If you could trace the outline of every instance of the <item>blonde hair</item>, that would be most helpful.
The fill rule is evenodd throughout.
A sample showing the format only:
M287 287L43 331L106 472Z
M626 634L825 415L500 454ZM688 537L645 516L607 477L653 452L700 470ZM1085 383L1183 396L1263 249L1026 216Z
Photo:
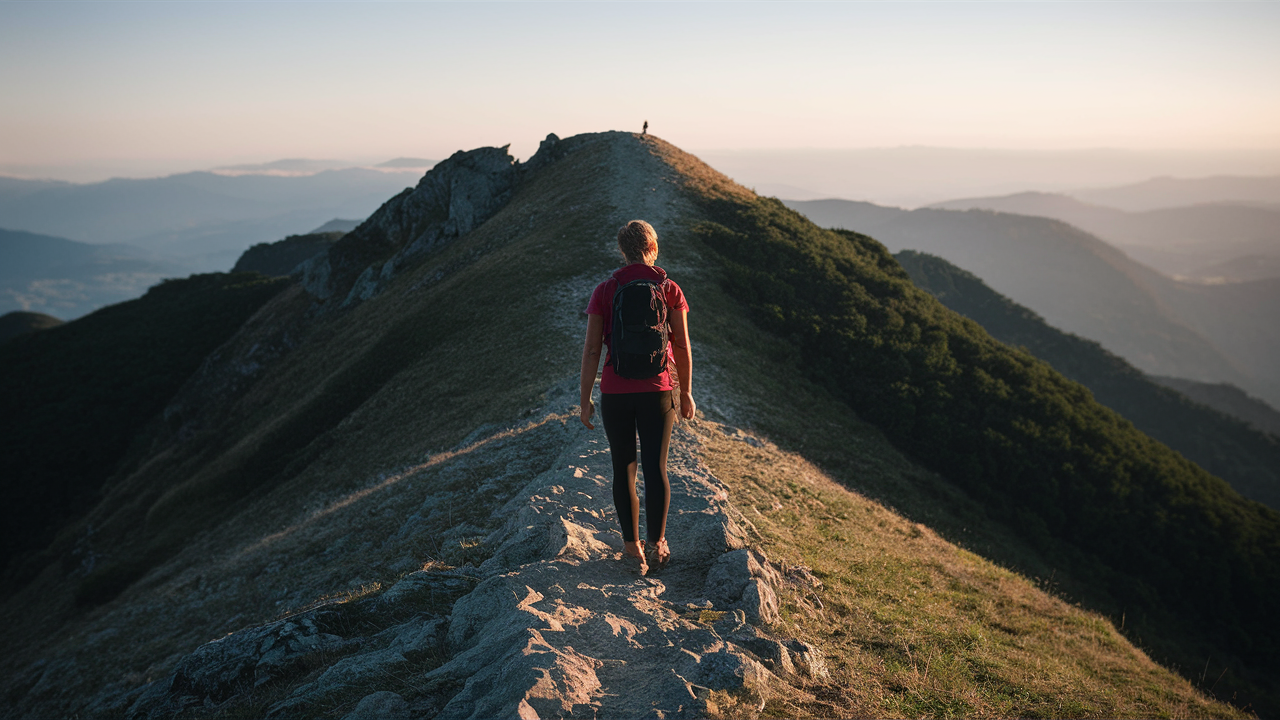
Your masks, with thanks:
M632 220L618 231L617 239L618 247L629 263L641 263L652 265L656 259L658 252L657 233L650 224L642 220Z

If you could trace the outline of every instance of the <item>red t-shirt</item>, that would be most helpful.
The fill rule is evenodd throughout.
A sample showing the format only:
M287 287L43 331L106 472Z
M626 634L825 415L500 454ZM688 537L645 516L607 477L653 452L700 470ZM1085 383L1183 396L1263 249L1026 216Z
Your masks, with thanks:
M588 315L601 315L604 322L604 345L609 348L613 308L612 303L615 292L620 285L639 279L651 279L663 282L665 290L664 299L669 311L688 311L689 307L682 291L676 283L666 277L666 273L660 268L639 263L629 265L614 272L610 278L596 287L590 299L587 310ZM653 378L636 379L619 377L614 371L607 352L601 380L601 392L615 394L672 390L671 373L674 366L674 353L669 342L667 369Z

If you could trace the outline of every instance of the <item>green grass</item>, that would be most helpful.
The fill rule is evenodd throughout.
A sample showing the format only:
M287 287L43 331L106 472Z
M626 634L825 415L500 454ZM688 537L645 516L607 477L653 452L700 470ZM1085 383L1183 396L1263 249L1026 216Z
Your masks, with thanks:
M795 681L768 701L766 717L1248 717L1236 708L1208 699L1186 680L1150 661L1102 617L1056 598L1028 580L943 540L936 533L844 488L804 458L769 445L758 449L715 432L703 431L705 458L715 475L729 486L734 503L755 526L755 540L783 570L803 565L822 581L820 589L793 582L780 592L782 619L774 631L806 640L825 649L830 679Z

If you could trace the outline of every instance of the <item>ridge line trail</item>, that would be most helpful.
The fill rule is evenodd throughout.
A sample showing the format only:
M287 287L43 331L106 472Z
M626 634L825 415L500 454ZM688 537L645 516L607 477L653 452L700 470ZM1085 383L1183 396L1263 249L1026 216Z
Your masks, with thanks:
M447 644L466 649L422 679L427 683L453 680L465 684L440 713L440 718L500 716L576 715L620 717L699 715L707 711L708 688L737 690L759 685L770 673L720 636L745 629L738 614L718 630L698 620L713 605L707 598L709 569L727 551L745 546L745 536L725 488L700 460L701 442L685 421L675 427L668 464L671 498L666 535L672 550L671 565L640 578L632 561L623 557L623 543L612 499L612 462L603 429L588 430L578 421L575 403L563 421L567 432L559 459L495 514L508 517L500 547L479 569L488 577L453 606ZM615 210L610 218L619 226L636 217L658 226L662 250L664 234L678 232L676 221L683 203L673 182L646 183L645 178L672 176L672 170L642 144L610 142L608 197ZM564 403L571 402L576 376L556 384ZM652 163L661 173L642 167Z
M699 460L701 441L683 425L675 434L670 461L671 504L667 536L674 554L670 566L641 578L622 554L623 544L613 508L608 444L601 429L588 430L570 415L563 450L555 466L538 476L497 514L507 516L505 539L492 557L480 566L487 578L454 605L448 633L449 646L466 649L422 679L427 683L449 679L466 684L442 711L440 718L527 715L530 709L539 715L664 716L705 713L706 687L754 685L768 674L763 667L737 650L710 626L699 621L701 610L712 607L706 595L708 570L726 550L744 546L744 535L724 487ZM745 629L738 621L730 629Z

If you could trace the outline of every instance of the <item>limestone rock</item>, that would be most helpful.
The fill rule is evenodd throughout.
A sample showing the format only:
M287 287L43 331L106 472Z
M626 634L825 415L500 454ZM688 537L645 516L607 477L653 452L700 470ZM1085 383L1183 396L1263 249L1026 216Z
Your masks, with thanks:
M768 624L777 621L779 605L774 587L781 582L781 576L767 561L762 553L744 548L725 553L717 560L708 573L704 592L717 606L741 608L746 614L749 622L756 624Z
M778 640L769 637L759 636L735 635L730 639L736 644L756 655L762 662L764 666L780 677L791 676L796 670L787 646Z
M803 641L793 639L788 642L788 649L793 653L795 664L804 674L815 680L825 680L830 676L821 650Z
M267 714L267 718L288 718L306 714L309 707L329 701L339 694L354 688L369 687L393 673L401 666L407 664L407 660L398 652L388 649L344 657L330 667L315 680L296 689L288 698L272 707Z
M745 613L749 622L756 625L767 625L778 621L779 602L773 588L761 578L753 577L747 583L743 591L739 604Z
M412 660L424 654L438 650L443 643L448 624L447 618L434 617L436 618L420 618L387 631L394 637L388 648Z
M371 298L407 260L422 255L472 231L505 205L520 178L520 166L505 148L486 147L470 151L456 153L427 172L415 188L408 189L388 201L364 222L337 242L324 255L308 260L301 269L303 284L317 299L343 298L342 307Z
M601 663L570 648L559 649L536 636L531 638L523 650L509 655L501 663L488 666L468 679L461 693L454 697L437 717L443 720L456 718L518 717L522 718L595 717L599 705L593 701L602 686L595 672Z
M699 663L698 677L702 685L715 690L740 690L747 687L761 685L767 682L769 673L761 664L742 654L725 649L720 651L703 655Z
M329 283L331 269L328 252L323 252L305 261L298 266L297 271L301 277L301 284L308 293L320 300L325 300L332 296L334 292Z
M450 604L459 597L466 594L474 585L474 580L458 573L416 571L405 576L382 595L379 599L380 604L427 604L433 607L443 604Z

